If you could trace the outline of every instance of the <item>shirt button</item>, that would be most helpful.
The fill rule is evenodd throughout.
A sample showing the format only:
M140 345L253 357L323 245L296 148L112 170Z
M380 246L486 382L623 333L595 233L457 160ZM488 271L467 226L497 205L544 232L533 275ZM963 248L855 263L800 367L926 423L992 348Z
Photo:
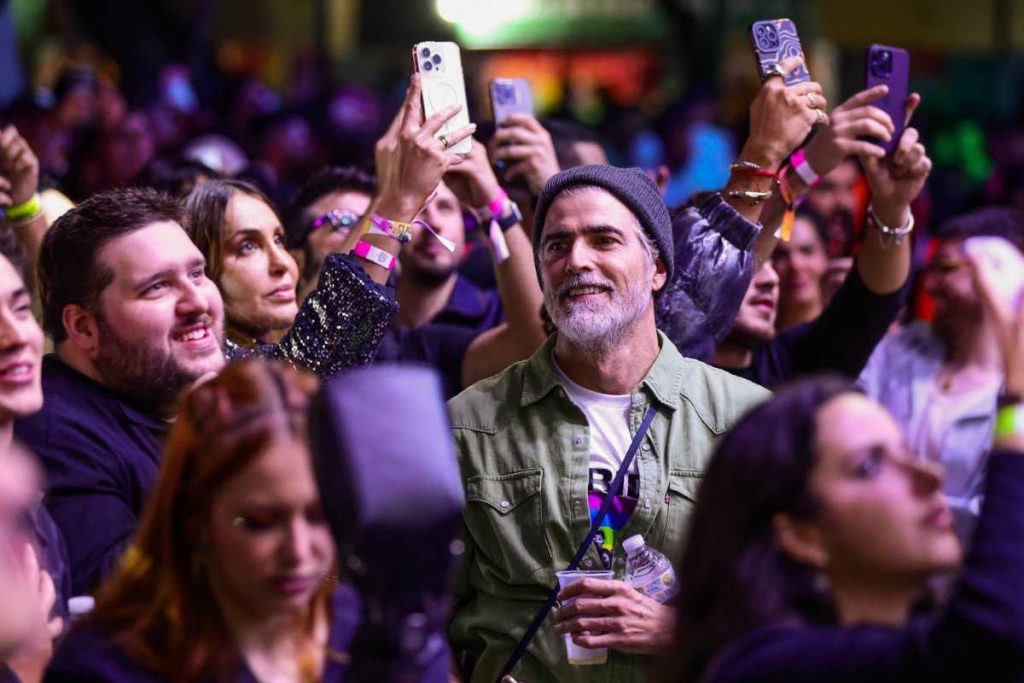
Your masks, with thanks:
M582 446L583 441L582 437L576 436L573 440L574 446L578 447Z
M588 557L584 559L582 563L584 567L590 568L594 565L593 560Z
M644 499L644 508L646 509L650 509L651 507L651 502L649 498L645 498L647 499Z
M501 508L506 509L510 506L510 502L507 500L501 500L499 504Z
M641 446L642 450L646 452L651 450L651 445L647 442L646 442Z

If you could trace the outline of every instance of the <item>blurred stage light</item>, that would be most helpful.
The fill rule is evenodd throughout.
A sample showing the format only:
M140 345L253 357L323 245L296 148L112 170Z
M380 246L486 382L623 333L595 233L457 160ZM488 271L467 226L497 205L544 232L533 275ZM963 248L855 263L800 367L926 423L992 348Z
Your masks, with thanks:
M488 33L500 27L502 24L524 18L534 12L537 0L437 0L437 11L441 18L450 23L456 24L467 32L479 35Z

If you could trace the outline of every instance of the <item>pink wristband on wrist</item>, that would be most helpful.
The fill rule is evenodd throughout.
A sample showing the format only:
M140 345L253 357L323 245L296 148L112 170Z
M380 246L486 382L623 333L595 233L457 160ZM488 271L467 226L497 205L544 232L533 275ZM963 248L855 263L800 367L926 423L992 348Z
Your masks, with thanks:
M353 249L353 253L357 256L363 259L380 266L390 271L393 270L395 263L395 258L389 253L366 242L358 241Z
M803 149L801 148L792 154L790 158L790 163L794 170L804 183L810 187L815 185L821 180L820 176L816 173L807 160Z
M488 202L487 208L492 218L495 218L500 215L505 206L505 202L507 201L508 197L507 193L501 188L499 188L498 194Z

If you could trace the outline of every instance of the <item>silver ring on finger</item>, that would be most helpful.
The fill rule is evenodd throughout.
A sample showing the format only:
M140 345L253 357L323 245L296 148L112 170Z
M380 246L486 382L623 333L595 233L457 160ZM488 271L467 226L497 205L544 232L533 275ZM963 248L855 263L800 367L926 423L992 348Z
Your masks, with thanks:
M813 109L816 113L817 119L815 123L819 125L823 123L824 117L823 113L821 109Z
M442 144L442 149L447 150L450 145L447 135L442 134L438 136L438 138Z
M816 101L812 92L805 93L809 108L816 109L815 103Z
M785 70L778 62L774 63L767 69L766 78L777 77L781 78L785 80L787 76L787 72Z

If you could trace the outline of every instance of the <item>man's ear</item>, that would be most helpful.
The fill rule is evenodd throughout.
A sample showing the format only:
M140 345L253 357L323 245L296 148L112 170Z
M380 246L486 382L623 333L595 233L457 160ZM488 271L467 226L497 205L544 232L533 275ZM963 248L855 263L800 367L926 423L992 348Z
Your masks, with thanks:
M785 513L778 513L773 518L774 537L777 544L791 559L814 568L823 569L829 564L829 556L823 540L820 528L813 522L802 520L798 520Z
M661 290L667 282L668 278L668 273L666 265L660 257L655 260L655 270L652 281L652 291L656 292Z
M100 334L94 313L76 304L69 304L64 307L62 314L62 322L70 343L90 358L97 358L100 346Z

